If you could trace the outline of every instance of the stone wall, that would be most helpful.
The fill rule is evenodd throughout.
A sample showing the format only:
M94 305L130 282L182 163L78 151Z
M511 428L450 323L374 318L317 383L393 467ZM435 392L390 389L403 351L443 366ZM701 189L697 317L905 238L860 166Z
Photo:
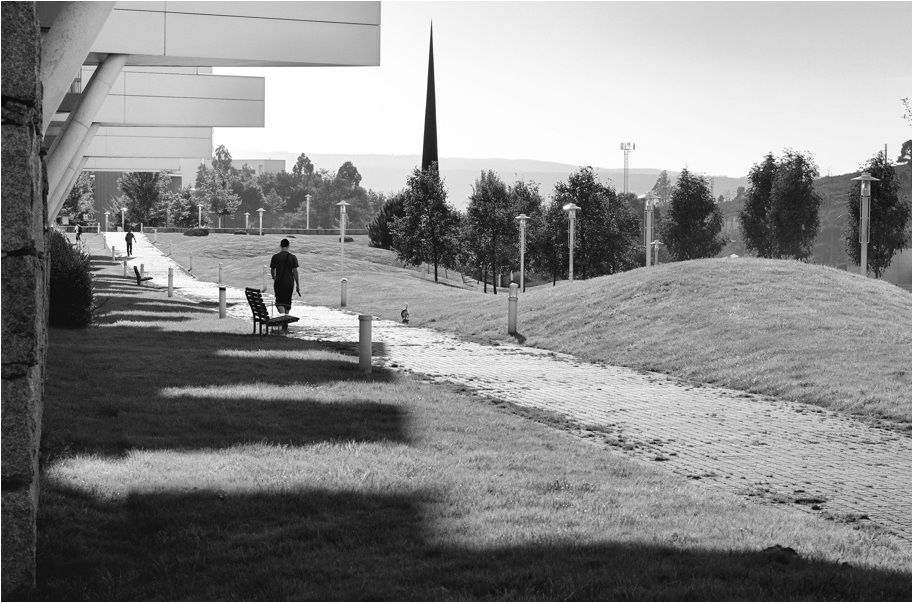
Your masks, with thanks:
M38 457L41 428L43 380L47 342L48 284L46 181L41 147L42 91L40 81L40 33L34 2L2 2L2 9L2 190L0 196L2 203L2 255L0 273L2 284L2 450L2 599L9 600L24 596L35 584L36 513L38 502Z

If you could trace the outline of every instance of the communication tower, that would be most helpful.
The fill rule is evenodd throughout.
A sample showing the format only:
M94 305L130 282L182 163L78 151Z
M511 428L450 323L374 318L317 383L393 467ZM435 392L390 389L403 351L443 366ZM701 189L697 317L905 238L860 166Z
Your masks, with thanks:
M623 186L625 195L628 193L628 178L629 156L630 151L635 150L635 143L631 142L620 142L620 148L624 153L624 184Z

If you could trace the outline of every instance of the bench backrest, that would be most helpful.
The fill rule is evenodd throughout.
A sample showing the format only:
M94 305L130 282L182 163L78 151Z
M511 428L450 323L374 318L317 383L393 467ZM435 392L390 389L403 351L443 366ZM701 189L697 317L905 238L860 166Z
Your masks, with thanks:
M259 289L249 288L245 288L245 293L254 317L260 320L269 320L270 316L267 307L263 301L261 292Z

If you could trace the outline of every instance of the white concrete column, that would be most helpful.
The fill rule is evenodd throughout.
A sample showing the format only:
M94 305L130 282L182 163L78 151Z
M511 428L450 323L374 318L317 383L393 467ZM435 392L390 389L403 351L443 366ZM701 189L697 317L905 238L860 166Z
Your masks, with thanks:
M42 134L46 134L53 115L58 109L97 37L114 7L115 2L65 2L42 41L41 64L41 78L44 96L43 101L44 111Z
M85 133L84 138L80 143L73 158L65 170L59 185L55 189L49 190L48 201L48 209L49 221L53 222L59 213L69 193L72 189L88 159L84 154L99 128L99 123L93 123Z
M48 153L47 171L49 190L55 190L61 183L65 170L76 155L112 86L126 63L127 55L119 54L111 54L96 70L81 96L76 110L70 116Z

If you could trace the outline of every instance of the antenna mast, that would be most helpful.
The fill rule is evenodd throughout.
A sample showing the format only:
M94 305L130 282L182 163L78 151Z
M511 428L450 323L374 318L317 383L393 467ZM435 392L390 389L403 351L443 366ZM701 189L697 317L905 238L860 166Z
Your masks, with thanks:
M629 155L630 151L635 150L635 143L631 142L620 142L620 148L624 153L624 193L628 194L628 184L629 180L628 176L629 162Z

